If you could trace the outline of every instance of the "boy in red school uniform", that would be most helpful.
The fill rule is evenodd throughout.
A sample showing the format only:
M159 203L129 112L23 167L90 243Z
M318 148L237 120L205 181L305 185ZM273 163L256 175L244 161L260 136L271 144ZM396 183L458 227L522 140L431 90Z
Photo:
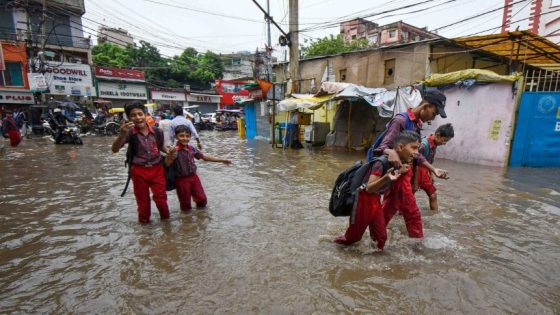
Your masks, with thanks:
M444 94L437 90L432 90L424 93L422 101L416 108L410 109L406 112L395 116L389 123L383 138L379 146L373 150L373 154L377 156L384 154L388 155L389 163L396 168L400 168L402 164L395 150L395 141L398 135L405 129L416 131L420 136L420 131L423 123L434 120L438 114L443 118L447 117L444 110L446 98ZM421 214L418 208L412 187L412 182L413 168L408 168L410 169L394 183L392 187L384 196L383 208L385 224L387 225L398 210L403 216L407 229L409 237L414 238L423 238L423 231ZM416 159L418 165L425 165L436 177L443 178L448 178L447 171L435 168L420 154ZM410 124L412 128L408 128Z
M371 239L376 242L379 249L383 250L387 237L383 211L381 205L381 195L388 190L390 190L392 184L404 174L406 174L411 163L418 150L420 143L420 135L413 131L406 130L399 134L395 141L395 151L399 158L403 166L398 170L392 168L384 172L383 162L378 159L373 162L369 179L364 189L359 192L358 201L356 208L355 222L352 225L352 219L350 219L350 224L345 234L335 239L334 242L339 244L350 245L360 240L368 225Z
M167 202L166 187L166 180L161 153L166 151L163 145L163 132L157 128L150 127L146 122L146 109L143 103L139 102L133 102L125 107L125 111L126 115L130 121L122 120L120 132L118 136L113 143L112 150L115 154L128 142L127 159L129 166L130 178L132 179L137 206L138 216L139 223L145 224L150 222L151 211L150 200L150 188L152 192L154 201L159 211L161 220L169 219L169 210Z
M178 198L180 203L181 211L188 212L191 210L191 197L196 204L197 208L205 207L207 203L207 198L199 178L196 172L196 165L194 159L202 160L206 161L223 163L227 165L231 164L230 160L218 158L206 155L189 144L191 137L191 131L186 125L180 125L174 128L175 137L177 140L176 147L169 149L165 162L166 166L173 167L175 172L175 184Z
M450 124L445 124L438 127L434 135L430 134L430 135L422 139L418 154L421 155L431 164L433 164L436 152L438 146L444 145L454 137L454 127ZM433 175L427 167L423 165L416 168L416 172L414 176L413 191L415 192L419 189L424 190L429 197L430 209L434 211L438 210L437 194L433 179Z

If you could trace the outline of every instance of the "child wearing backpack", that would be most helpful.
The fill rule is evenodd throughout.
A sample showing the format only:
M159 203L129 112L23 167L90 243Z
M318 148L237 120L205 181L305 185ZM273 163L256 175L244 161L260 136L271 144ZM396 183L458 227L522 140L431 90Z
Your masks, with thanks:
M125 111L126 115L130 121L123 120L121 124L121 128L118 136L112 145L112 150L115 154L128 142L127 157L127 163L129 167L129 179L132 179L135 197L137 202L138 220L140 224L146 224L150 222L151 211L150 206L150 188L153 195L153 199L159 211L161 220L166 220L170 216L167 202L166 187L166 180L164 168L162 162L161 152L166 152L163 143L163 132L157 128L150 127L146 122L146 109L143 103L137 101L125 106ZM121 196L124 195L128 182Z
M393 167L397 168L402 165L395 150L395 141L398 134L404 130L410 130L408 121L412 122L412 129L419 134L423 123L434 120L437 114L446 119L445 106L446 96L441 92L437 90L429 90L423 94L422 103L413 109L409 109L406 113L407 117L400 115L395 116L389 123L387 129L382 138L379 145L372 150L373 156L379 156L383 154L388 155L389 162ZM417 205L412 186L413 168L410 168L408 172L402 176L395 182L390 190L384 196L383 208L385 224L387 224L398 211L402 214L410 238L423 238L423 233L422 220L420 211ZM435 168L428 163L423 155L419 155L414 159L415 165L425 165L436 177L443 178L447 178L447 171Z
M419 155L421 155L431 164L433 164L436 152L438 146L444 145L454 137L454 127L449 123L438 127L434 135L430 134L430 135L422 139L419 150ZM429 198L430 209L433 211L438 211L438 206L436 189L434 184L433 177L428 168L424 165L420 165L416 168L416 172L414 176L413 191L416 192L419 188L425 191Z
M388 161L386 156L375 158L371 164L371 170L366 184L362 185L362 189L359 192L354 220L353 224L351 215L350 222L345 234L335 239L334 242L339 244L348 245L360 241L367 227L369 227L370 236L372 240L376 242L379 249L383 250L387 238L385 221L381 203L381 195L390 189L392 184L404 174L408 172L409 166L417 153L420 143L420 137L415 131L405 130L398 135L395 141L395 151L402 165L400 169L391 168L387 170Z
M165 162L166 166L174 168L175 174L175 185L180 205L181 211L186 212L191 211L191 197L196 204L197 208L202 208L206 206L207 202L207 198L199 178L196 172L196 165L194 159L202 160L212 162L219 162L228 165L232 164L230 160L218 158L206 155L189 144L191 137L191 130L185 125L180 125L174 128L175 137L177 140L175 148L169 149Z

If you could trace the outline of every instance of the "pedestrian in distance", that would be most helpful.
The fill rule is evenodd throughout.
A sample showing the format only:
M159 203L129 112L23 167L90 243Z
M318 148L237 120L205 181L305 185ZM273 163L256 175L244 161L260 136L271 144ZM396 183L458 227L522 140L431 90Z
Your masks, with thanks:
M191 197L194 201L197 208L205 207L207 203L207 198L199 177L196 172L197 168L195 163L195 159L213 162L223 163L227 165L231 164L230 160L210 156L204 154L189 144L192 136L191 131L186 125L179 125L174 130L177 141L176 146L170 149L165 160L166 166L174 168L175 174L175 185L180 205L181 211L186 212L191 211Z
M419 155L423 156L429 164L433 165L437 147L444 145L454 137L454 127L449 123L438 127L433 135L432 134L422 139L419 150ZM413 184L413 191L415 192L421 189L425 191L429 199L430 210L438 211L437 190L434 183L434 176L426 166L422 164L416 167Z
M415 131L405 130L398 135L395 141L395 151L401 163L400 169L386 167L381 159L376 159L372 164L369 179L363 188L359 193L354 224L351 219L345 234L335 239L334 242L339 244L348 245L352 244L361 240L364 232L369 226L370 237L377 245L378 249L383 250L387 237L384 215L381 204L381 195L390 189L393 184L401 177L408 172L414 157L418 153L418 149L420 144L420 137ZM384 163L388 163L386 159Z
M184 115L183 108L176 104L173 108L173 112L175 116L171 121L169 128L169 135L171 144L175 143L175 128L180 125L185 125L191 132L192 137L197 141L197 146L200 151L202 147L199 136L191 120L187 119Z
M399 168L403 165L398 155L394 149L398 135L404 130L412 130L420 135L422 124L434 120L437 114L446 119L445 106L446 96L438 90L431 90L424 93L422 101L416 108L407 110L407 112L398 114L390 121L378 147L372 150L373 154L377 156L384 154L388 155L389 162L394 168ZM412 167L396 181L392 187L385 195L382 207L384 212L385 224L388 224L398 210L403 216L409 237L414 238L423 238L423 233L422 220L420 211L417 205L412 186L412 179L414 172L414 167ZM448 173L446 170L434 168L422 155L418 155L413 164L414 165L425 165L436 177L443 178L448 178Z
M122 120L119 134L112 145L112 150L115 154L128 142L127 155L127 163L129 167L129 180L132 179L135 198L137 203L138 221L143 224L150 223L151 210L150 189L152 192L154 201L159 211L161 220L165 220L169 218L169 210L167 202L165 170L163 166L161 152L168 152L163 143L163 132L157 128L153 128L146 123L146 109L143 103L137 101L125 106L125 111L126 115L130 121ZM122 195L123 196L129 181Z
M21 134L16 122L13 117L13 113L10 111L5 111L5 117L2 121L2 127L4 135L2 136L9 138L10 140L10 144L12 147L16 147L21 141Z

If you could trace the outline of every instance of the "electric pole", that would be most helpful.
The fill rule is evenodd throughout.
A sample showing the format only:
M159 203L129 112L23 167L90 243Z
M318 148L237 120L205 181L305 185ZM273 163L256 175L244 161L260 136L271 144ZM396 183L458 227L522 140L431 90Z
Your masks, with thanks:
M270 10L270 0L267 0L267 24L268 46L266 50L268 61L267 67L268 75L267 77L269 82L272 82L272 54L271 33L271 27Z
M292 93L298 93L300 80L299 79L299 52L298 15L298 0L289 0L289 16L290 52L290 67L289 65L290 72L290 76L292 83Z

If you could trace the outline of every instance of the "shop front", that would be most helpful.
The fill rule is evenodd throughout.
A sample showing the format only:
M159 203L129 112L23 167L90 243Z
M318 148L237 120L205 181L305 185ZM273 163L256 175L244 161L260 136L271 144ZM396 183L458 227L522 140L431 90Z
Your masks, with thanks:
M221 95L213 94L189 93L187 96L187 102L189 107L193 106L197 106L199 111L204 114L208 113L212 113L220 109L220 105Z
M97 90L97 95L101 98L112 103L112 107L123 107L127 104L137 100L145 102L148 100L148 90L146 86L144 72L136 70L101 67L95 67L95 78Z
M187 97L184 89L179 89L157 88L150 88L150 98L153 102L159 104L161 109L170 109L174 105L178 105L182 107L186 105Z

